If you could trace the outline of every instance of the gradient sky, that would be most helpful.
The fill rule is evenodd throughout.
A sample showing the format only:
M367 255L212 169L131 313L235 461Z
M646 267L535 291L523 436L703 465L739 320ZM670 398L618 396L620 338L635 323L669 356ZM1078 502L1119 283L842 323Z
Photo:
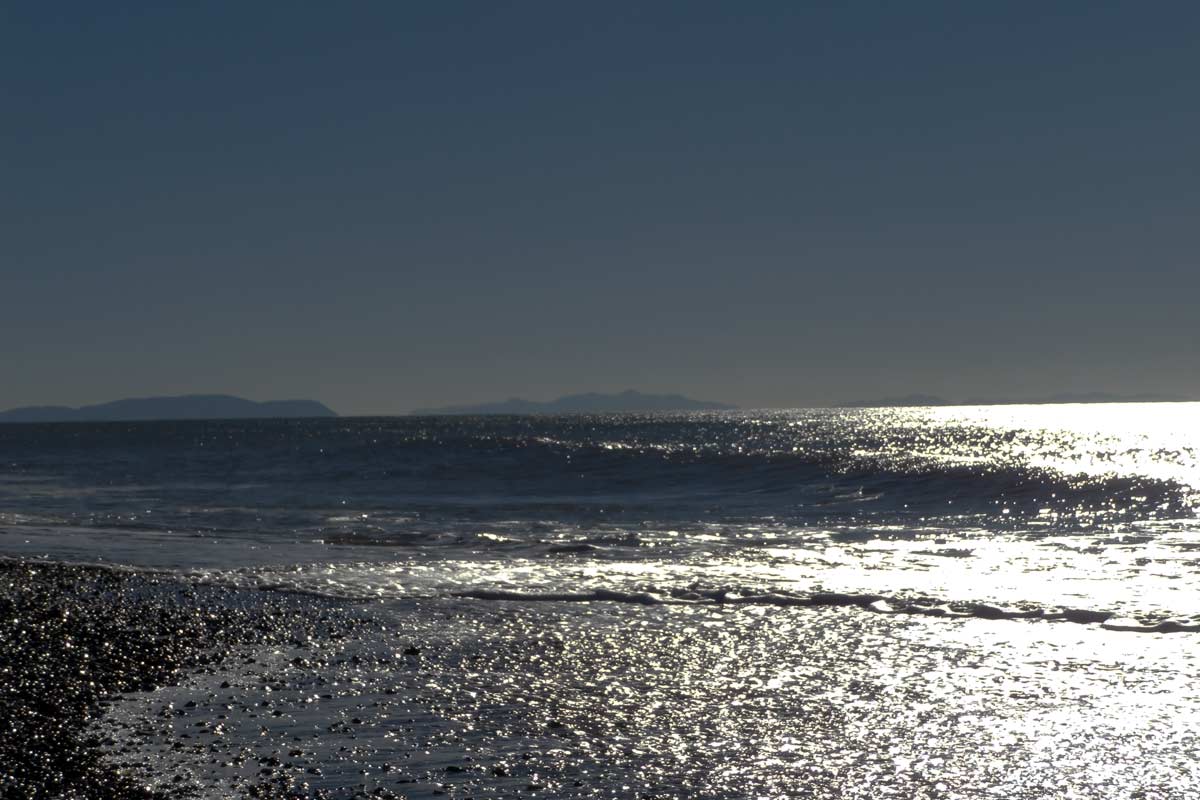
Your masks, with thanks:
M908 393L1019 396L1079 390L1200 394L1200 145L1200 3L733 3L673 3L6 3L0 7L0 405L81 404L134 395L224 391L257 399L316 397L344 414L393 413L428 405L635 388L756 406L818 405Z

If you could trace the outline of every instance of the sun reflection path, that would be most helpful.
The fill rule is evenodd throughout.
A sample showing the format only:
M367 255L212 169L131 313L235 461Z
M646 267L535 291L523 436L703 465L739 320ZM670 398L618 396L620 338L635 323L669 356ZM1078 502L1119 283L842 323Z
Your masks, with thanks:
M895 453L949 462L959 459L977 463L1009 459L1071 475L1135 475L1171 481L1200 490L1200 403L1064 404L883 409L873 412L876 429L888 432L880 449L887 452L890 443L896 445Z

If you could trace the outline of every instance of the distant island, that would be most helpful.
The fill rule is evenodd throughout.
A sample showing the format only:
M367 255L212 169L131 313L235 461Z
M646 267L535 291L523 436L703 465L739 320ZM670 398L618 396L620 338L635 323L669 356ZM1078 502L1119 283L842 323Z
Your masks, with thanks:
M37 406L17 408L0 412L0 423L67 422L179 420L337 417L336 413L321 403L311 400L291 400L258 402L227 395L186 395L170 397L131 398L75 408L62 406Z
M842 407L853 408L883 407L952 406L1066 404L1107 403L1189 402L1192 398L1148 393L1126 395L1097 392L1086 392L1082 393L1061 393L1053 395L1022 398L984 398L976 397L963 400L951 400L936 395L914 394L871 401L859 401L847 403Z
M737 406L721 403L695 400L676 394L646 394L631 390L613 394L591 393L564 396L555 400L542 402L515 398L497 402L469 405L450 406L413 410L412 415L483 415L506 414L569 414L721 410L734 410Z

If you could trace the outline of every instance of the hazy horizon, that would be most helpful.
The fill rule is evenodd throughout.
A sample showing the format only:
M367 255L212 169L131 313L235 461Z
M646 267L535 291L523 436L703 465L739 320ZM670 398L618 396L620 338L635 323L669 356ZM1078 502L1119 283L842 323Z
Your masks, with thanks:
M256 400L315 398L346 415L399 414L415 408L635 389L757 408L823 406L919 393L962 399L1095 392L1200 396L1197 244L1200 53L1194 46L1200 7L1178 3L984 7L947 3L888 8L860 2L827 7L699 2L616 8L534 3L508 8L449 3L424 9L372 2L345 9L215 3L193 8L71 3L0 8L0 52L10 124L3 130L0 327L6 371L0 407L89 404L136 396L227 393Z
M213 412L214 416L197 415L192 408L186 417L175 417L169 401L228 400L261 405L315 404L341 418L363 418L439 414L547 414L606 413L610 411L726 410L731 411L800 411L830 408L915 407L924 406L957 407L1039 405L1056 404L1198 403L1200 398L1150 394L1118 395L1100 392L1084 392L1037 396L953 397L916 394L905 396L850 399L822 406L785 405L775 406L740 406L724 403L718 398L693 397L676 393L652 394L628 389L623 391L578 393L549 398L509 397L476 404L453 404L381 413L345 413L324 403L318 397L292 398L246 398L233 394L215 393L113 398L99 403L78 405L48 404L0 408L0 422L44 422L53 420L43 415L5 419L10 413L58 410L70 412L87 411L137 403L164 401L147 419L241 419L244 415ZM628 392L655 400L666 397L679 397L684 403L677 407L658 403L636 408L618 402ZM570 404L560 407L562 402L582 399L594 400L585 408L577 408ZM93 418L61 417L52 421L89 421ZM280 416L312 416L289 409ZM130 420L143 418L120 416L111 419ZM533 408L511 408L513 402ZM604 401L614 401L610 409ZM95 417L100 421L110 417ZM265 416L257 411L255 417Z

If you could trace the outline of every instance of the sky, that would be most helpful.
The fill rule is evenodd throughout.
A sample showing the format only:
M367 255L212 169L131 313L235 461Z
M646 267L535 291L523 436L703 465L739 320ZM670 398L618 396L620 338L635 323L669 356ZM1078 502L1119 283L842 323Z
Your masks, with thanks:
M632 388L760 407L824 405L920 392L956 397L1037 395L1073 391L1200 395L1200 264L1200 3L724 2L691 2L3 3L0 17L0 406L94 403L126 396L222 392L258 399L317 398L344 414L386 414L445 404Z

